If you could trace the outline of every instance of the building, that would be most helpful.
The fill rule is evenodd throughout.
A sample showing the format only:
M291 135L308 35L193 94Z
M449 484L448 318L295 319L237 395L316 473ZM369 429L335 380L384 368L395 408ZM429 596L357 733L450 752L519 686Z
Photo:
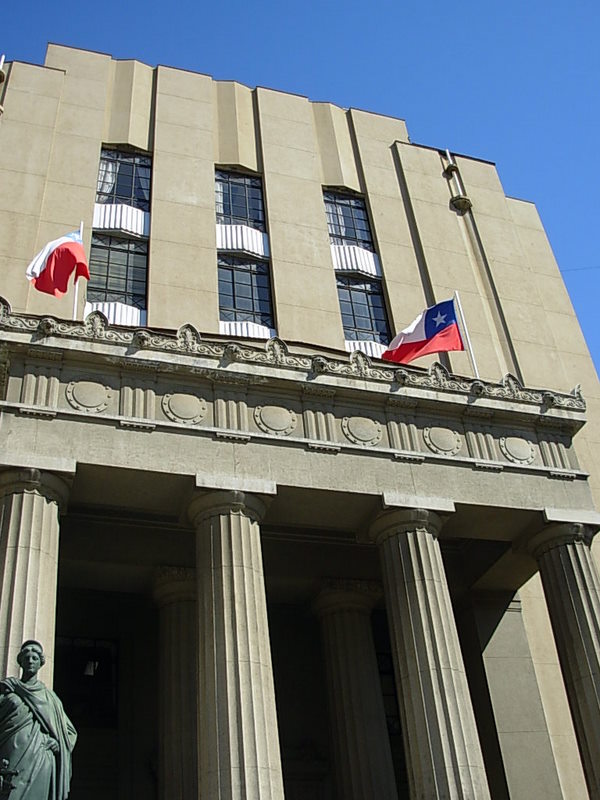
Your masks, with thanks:
M17 649L24 638L40 638L49 654L44 671L79 728L71 798L361 800L408 798L596 798L600 796L599 581L589 544L600 521L592 498L598 488L598 384L592 363L534 205L505 196L493 163L410 143L403 121L174 69L51 44L44 65L6 64L0 123L0 465L0 651L2 672L15 674ZM481 377L462 351L401 368L379 360L384 342L425 307L460 290ZM92 274L88 286L59 300L36 292L23 277L27 264L44 243L76 228L82 218Z

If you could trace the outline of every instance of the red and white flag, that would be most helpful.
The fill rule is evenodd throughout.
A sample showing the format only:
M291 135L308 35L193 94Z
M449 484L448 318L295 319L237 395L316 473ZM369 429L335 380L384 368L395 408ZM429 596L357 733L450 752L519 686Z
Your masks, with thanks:
M67 293L70 276L75 271L75 283L80 276L90 280L90 275L85 252L80 231L75 231L50 242L37 254L27 268L26 276L38 291L60 297Z
M407 328L402 331L393 339L388 348L382 355L382 359L398 363L407 363L419 357L433 353L465 350L458 324L456 312L453 298L437 304L423 311Z

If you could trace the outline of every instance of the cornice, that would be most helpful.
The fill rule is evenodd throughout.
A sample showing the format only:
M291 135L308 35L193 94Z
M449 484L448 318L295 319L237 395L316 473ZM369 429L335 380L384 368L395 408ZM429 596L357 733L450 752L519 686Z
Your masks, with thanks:
M515 376L508 374L498 383L451 374L442 364L435 363L427 370L408 366L396 367L380 366L359 350L345 357L291 353L285 342L275 336L263 344L243 343L204 338L191 324L184 325L176 333L111 325L103 314L97 311L89 314L83 322L13 313L8 302L0 297L0 384L3 364L9 357L9 342L41 347L56 354L58 348L71 349L73 345L100 346L105 357L118 359L123 368L168 371L182 370L210 377L214 380L263 382L266 378L257 376L244 377L243 367L269 368L280 377L301 381L307 386L325 386L311 383L317 378L329 379L332 386L339 386L339 378L344 379L344 388L368 389L389 391L391 397L406 397L407 391L414 397L435 393L438 399L457 400L467 408L500 402L510 404L512 410L519 406L527 414L536 413L539 419L558 419L573 430L580 428L586 405L579 386L567 393L524 387ZM184 357L184 364L174 364L162 359L174 354ZM566 418L562 412L576 412Z

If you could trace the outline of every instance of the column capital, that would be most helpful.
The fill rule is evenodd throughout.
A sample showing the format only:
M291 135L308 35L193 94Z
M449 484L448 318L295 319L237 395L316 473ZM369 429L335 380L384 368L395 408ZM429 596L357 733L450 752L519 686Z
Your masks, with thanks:
M61 512L65 507L67 503L73 476L48 472L33 468L16 468L12 467L0 471L0 498L13 494L24 493L35 493L57 503Z
M176 602L195 601L196 597L196 588L195 569L175 566L162 566L155 572L153 587L153 597L158 606L162 607Z
M525 548L536 560L549 551L560 546L582 542L589 547L598 528L581 523L559 523L546 526L525 541Z
M237 490L222 490L218 491L198 493L193 495L187 509L187 516L196 529L206 518L222 514L239 514L249 517L256 522L260 522L266 512L270 498L260 497L256 495Z
M407 508L405 509L396 509L385 511L378 515L370 526L368 534L370 539L378 544L393 536L421 530L437 537L442 526L444 520L433 511L422 508Z
M312 605L313 611L320 617L342 611L357 611L368 615L383 594L381 585L375 581L371 581L351 579L331 578L324 580Z

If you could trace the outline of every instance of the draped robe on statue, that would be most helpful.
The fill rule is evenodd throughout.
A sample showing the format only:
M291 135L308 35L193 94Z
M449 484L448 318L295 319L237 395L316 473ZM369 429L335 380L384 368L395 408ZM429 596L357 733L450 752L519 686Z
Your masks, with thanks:
M18 772L11 780L14 787L10 794L10 800L64 800L68 797L71 775L71 755L77 736L75 729L66 715L58 697L41 682L25 683L15 678L6 678L0 681L0 761L7 758L10 770ZM58 750L55 754L48 746L52 739L58 743Z

